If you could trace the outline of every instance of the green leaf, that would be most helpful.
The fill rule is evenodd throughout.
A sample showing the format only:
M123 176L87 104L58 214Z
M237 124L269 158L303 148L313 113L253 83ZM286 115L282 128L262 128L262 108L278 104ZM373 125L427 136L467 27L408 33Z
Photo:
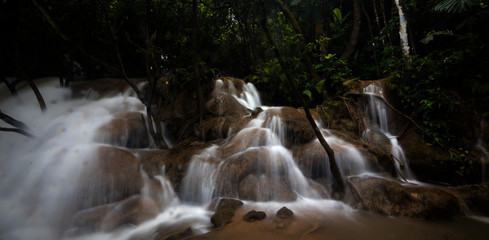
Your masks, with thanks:
M325 79L322 79L322 80L318 82L315 86L315 89L320 93L321 93L325 82Z
M310 100L312 97L312 93L308 90L307 89L303 91L303 94L307 95L309 98Z

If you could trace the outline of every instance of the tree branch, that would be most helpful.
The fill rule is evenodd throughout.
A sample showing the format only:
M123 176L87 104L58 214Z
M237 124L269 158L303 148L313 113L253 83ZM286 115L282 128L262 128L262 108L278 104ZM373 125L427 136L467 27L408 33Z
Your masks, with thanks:
M31 138L35 138L35 136L21 129L15 128L8 128L0 127L0 131L13 132L15 132Z
M275 43L268 28L267 23L267 16L265 0L261 0L263 11L262 26L267 38L273 49L282 69L283 70L296 98L300 101L304 109L307 118L316 136L323 147L327 153L330 165L330 170L333 176L337 192L340 194L340 198L344 196L344 186L343 177L339 168L335 160L334 152L325 140L322 134L316 124L312 116L306 103L298 89L290 74L286 65L281 56L280 52Z
M39 103L40 107L43 113L44 112L47 110L46 104L39 90L32 80L33 79L28 78L27 81L29 85L32 89Z
M404 113L397 109L388 102L381 96L374 94L367 94L361 93L349 92L344 95L346 96L352 95L357 96L373 96L382 101L390 108L394 111L402 116L412 123L417 128L421 131L424 132L424 129L417 124L413 119Z
M22 129L28 129L27 125L26 125L22 122L15 119L9 116L1 111L0 112L0 119L13 126Z
M15 132L19 133L28 137L34 138L34 135L31 134L27 132L28 128L23 122L19 121L0 111L0 119L13 126L17 128L6 128L2 127L1 126L0 131L4 131Z

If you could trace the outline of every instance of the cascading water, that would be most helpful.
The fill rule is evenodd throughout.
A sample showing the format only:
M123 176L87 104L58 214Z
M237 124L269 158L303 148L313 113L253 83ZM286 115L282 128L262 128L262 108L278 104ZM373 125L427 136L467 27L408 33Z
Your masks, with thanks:
M384 98L383 88L377 83L372 83L363 89L363 94L368 95L368 102L365 108L366 124L367 127L363 134L363 137L367 142L378 141L376 134L380 134L384 136L388 139L391 146L390 151L396 162L395 164L399 174L403 175L401 177L406 178L406 180L416 180L410 169L402 148L399 144L396 136L391 133L389 127L390 122L388 119L389 110L386 104L377 97Z
M0 239L163 239L190 228L193 235L207 232L211 224L209 220L212 212L205 209L215 198L228 197L238 198L246 202L238 214L254 209L261 209L268 214L262 225L254 224L229 226L238 234L242 225L248 230L281 237L290 235L288 239L304 238L319 233L336 239L355 238L378 239L410 239L422 236L433 227L424 224L400 223L395 219L361 214L345 203L330 199L331 177L328 158L317 139L304 129L310 129L302 111L293 108L262 106L254 85L217 79L213 97L230 96L249 110L238 122L247 121L242 126L221 130L230 132L226 138L216 140L213 145L193 155L188 163L179 191L175 192L165 174L165 167L147 175L144 158L154 150L145 148L152 143L137 127L127 131L145 115L144 105L128 93L101 98L97 92L87 91L84 99L72 99L69 89L57 87L57 79L51 79L38 86L48 105L47 113L41 113L34 95L28 90L20 91L17 98L2 99L0 106L3 112L27 124L35 138L29 138L16 133L0 132L0 213ZM333 131L322 128L321 132L335 153L337 162L344 176L355 176L372 172L362 151ZM281 220L273 216L284 204L294 212L295 220ZM370 112L373 123L387 127L387 119ZM393 154L402 160L402 150L392 136ZM404 238L396 233L408 227L411 233ZM372 103L372 110L386 112L376 103ZM442 236L450 227L436 228L442 232L432 237ZM380 238L379 233L387 229L395 229ZM226 235L227 230L223 229L224 238L236 238L235 234ZM388 128L378 127L388 136ZM157 154L172 152L166 149ZM321 128L320 120L315 120ZM466 225L475 225L470 221Z
M156 176L150 181L144 172L137 167L138 161L137 155L122 147L114 147L109 144L101 142L111 138L100 138L100 130L120 112L135 112L137 116L145 114L144 107L139 100L126 93L96 100L93 94L81 99L71 99L71 90L58 87L58 79L46 79L38 81L40 92L44 97L48 110L43 114L34 95L28 88L20 90L18 96L2 99L0 106L2 112L26 124L33 138L10 132L0 132L0 150L2 154L0 162L0 211L3 216L0 220L0 239L59 239L67 237L94 239L101 238L127 239L142 229L138 228L116 233L107 232L88 236L83 235L83 229L66 230L72 226L72 219L84 212L99 212L104 209L109 209L101 221L101 230L110 228L112 220L119 215L119 209L135 203L143 209L151 207L162 213L152 221L154 231L163 221L172 222L190 216L196 220L191 223L183 224L195 225L197 230L202 226L207 225L208 212L198 207L189 207L179 204L171 186L163 176ZM126 201L111 203L123 199L126 195L139 193L139 197L134 197ZM126 183L119 174L135 177ZM115 146L128 141L114 141ZM2 121L0 127L11 127ZM1 89L1 93L7 93L6 89ZM120 135L119 140L127 137ZM149 223L141 228L147 228Z
M234 83L230 80L223 80L218 79L213 92L214 98L221 98L220 95L231 95L240 103L251 110L259 107L263 110L242 129L229 139L221 146L212 146L193 158L182 184L183 201L204 204L209 203L214 197L229 197L257 201L291 201L300 198L320 199L329 196L329 190L307 179L297 164L290 148L290 138L285 121L282 116L284 111L302 116L304 114L291 108L261 106L259 98L255 88L250 84L242 84L241 94L237 94L237 90ZM328 141L337 152L337 160L342 171L346 175L357 174L369 172L362 156L354 147L336 137L325 129L323 133ZM322 153L319 165L323 166L322 174L331 181L331 177L327 155ZM310 144L308 151L324 151L317 140Z

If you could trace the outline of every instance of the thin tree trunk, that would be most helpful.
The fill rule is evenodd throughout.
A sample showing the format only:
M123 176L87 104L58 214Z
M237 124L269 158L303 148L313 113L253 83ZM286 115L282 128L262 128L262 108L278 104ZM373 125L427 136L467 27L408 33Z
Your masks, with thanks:
M265 0L261 0L263 12L262 26L268 40L271 45L280 64L282 69L283 70L296 98L300 101L304 109L306 116L318 139L321 144L327 153L330 165L330 170L332 173L336 190L342 198L344 195L344 186L343 177L339 168L336 162L334 152L325 140L322 134L316 124L312 116L306 103L293 80L290 74L286 65L281 56L280 52L275 43L268 28L267 23L267 12L266 7Z
M28 77L27 81L29 85L32 89L35 94L36 97L39 103L40 107L43 113L44 112L47 110L46 104L39 90L32 80L29 78Z
M280 0L273 0L281 6L284 11L285 14L289 20L291 22L296 33L300 35L302 42L305 46L306 42L302 29L301 31L301 29L299 24L294 16L286 4L285 4ZM304 60L304 64L305 64L308 71L311 75L312 78L317 79L319 80L320 78L316 71L315 70L312 63L309 50L306 50L304 56L303 55Z
M349 42L345 50L341 56L340 58L341 60L345 60L349 58L352 54L353 53L358 42L359 35L360 31L361 20L360 5L359 0L354 0L354 6L353 4L354 10L354 19L353 26Z
M329 13L330 11L328 7L327 0L322 0L318 2L321 14L322 33L321 35L325 40L328 35L329 35ZM326 40L321 42L320 51L321 57L323 57L327 55L328 49L328 41Z
M369 30L371 38L373 50L373 55L376 66L376 69L377 77L380 78L380 69L379 64L377 58L376 46L373 33L372 26L369 15L365 9L363 2L361 2L362 9L367 20Z
M400 22L399 30L401 46L402 47L403 55L407 57L410 55L410 50L408 38L407 27L407 19L405 14L404 13L401 0L394 0L396 4L398 11Z
M381 10L383 19L384 27L384 29L387 35L389 46L392 47L392 38L389 31L388 27L386 14L385 11L385 5L384 0L381 0L380 3ZM391 48L391 55L393 56L395 55Z
M373 7L376 23L381 35L383 34L383 28L381 27L380 20L378 13L377 6L377 0L372 0L373 6L371 7ZM382 43L385 48L385 42L384 38L381 38Z
M151 106L152 104L153 97L156 81L153 81L153 85L150 88L150 95L146 102L146 100L141 92L134 82L129 79L125 72L125 70L117 43L115 46L117 55L120 65L123 76L125 80L129 85L133 89L140 100L146 106L148 126L149 128L149 132L155 142L156 146L159 148L168 148L168 146L164 140L161 127L159 118L157 114L153 111ZM156 126L156 131L155 128L155 124Z

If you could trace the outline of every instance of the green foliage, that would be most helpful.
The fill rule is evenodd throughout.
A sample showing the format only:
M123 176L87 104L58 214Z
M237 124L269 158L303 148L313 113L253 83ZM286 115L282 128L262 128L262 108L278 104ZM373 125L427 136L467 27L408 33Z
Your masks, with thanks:
M474 6L476 6L480 4L484 4L479 0L444 0L434 7L434 10L437 11L450 13L455 12L461 12L465 11Z
M331 96L340 95L344 93L343 82L348 79L352 78L352 70L348 66L346 62L337 58L335 54L328 54L320 59L320 62L314 66L315 70L325 79L323 79L317 82L313 82L309 87L313 87L319 92Z
M186 89L193 89L195 90L194 86L195 82L194 67L193 65L185 68L177 68L172 72L167 74L166 79L161 79L157 84L158 89L161 93L165 89L169 88L171 92L178 93ZM217 69L209 67L205 62L199 62L198 64L200 76L204 81L204 82L208 82L215 77Z

